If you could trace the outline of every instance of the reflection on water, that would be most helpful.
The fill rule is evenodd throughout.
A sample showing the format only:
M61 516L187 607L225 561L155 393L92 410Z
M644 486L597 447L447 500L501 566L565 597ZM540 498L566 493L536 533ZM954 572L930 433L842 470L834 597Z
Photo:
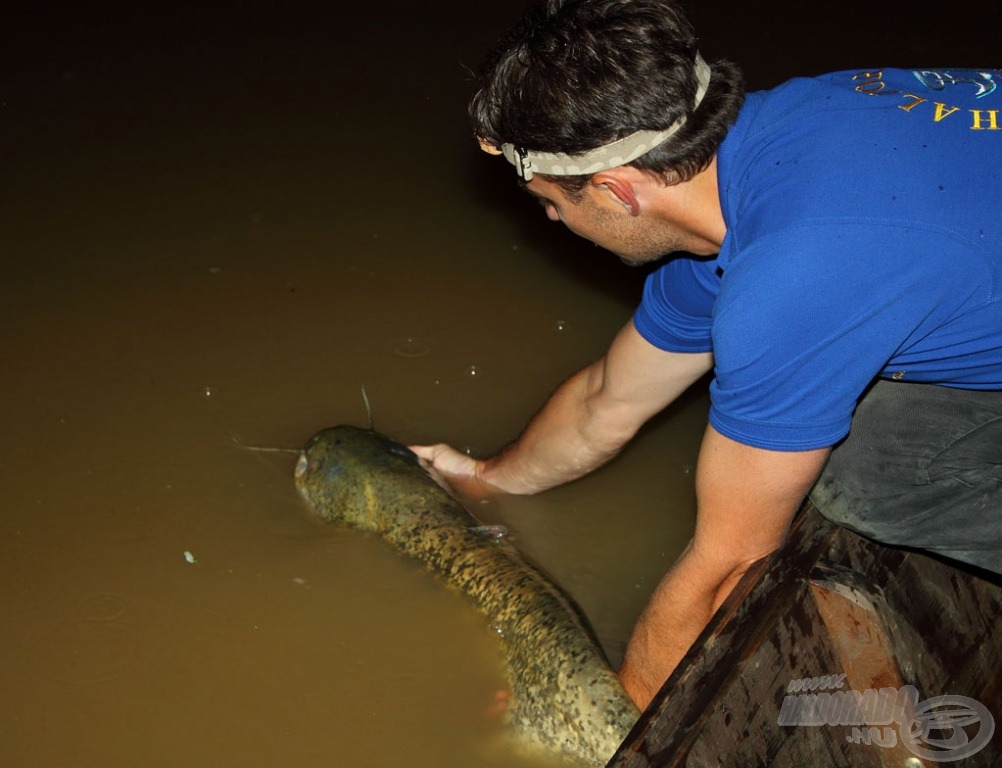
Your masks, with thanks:
M397 4L368 19L343 19L327 4L256 3L147 6L68 4L59 13L8 18L21 68L3 75L4 205L0 213L5 276L0 286L0 332L5 356L0 531L0 652L7 663L0 732L5 764L39 766L141 765L460 766L520 763L485 750L497 728L488 714L499 684L497 650L472 610L375 540L317 526L293 491L291 455L248 451L237 444L296 448L323 425L367 422L359 388L365 385L377 428L406 442L447 440L481 455L503 446L564 376L598 356L633 309L642 276L551 226L516 192L510 170L479 156L465 127L466 71L522 4L509 2L483 19L470 3ZM500 525L582 602L614 664L650 589L683 546L692 529L692 467L707 404L699 393L653 425L606 471L537 498L497 500L476 511L486 525Z

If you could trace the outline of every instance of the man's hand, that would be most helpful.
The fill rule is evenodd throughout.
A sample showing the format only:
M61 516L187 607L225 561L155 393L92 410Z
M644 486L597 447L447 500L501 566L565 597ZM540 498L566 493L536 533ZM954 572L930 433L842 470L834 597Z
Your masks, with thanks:
M440 484L468 499L480 499L498 494L504 490L484 481L482 475L486 462L480 461L445 444L415 445L408 446L418 457L431 476Z
M446 444L437 444L425 446L413 445L408 447L422 460L449 479L474 479L479 477L483 463L457 450Z

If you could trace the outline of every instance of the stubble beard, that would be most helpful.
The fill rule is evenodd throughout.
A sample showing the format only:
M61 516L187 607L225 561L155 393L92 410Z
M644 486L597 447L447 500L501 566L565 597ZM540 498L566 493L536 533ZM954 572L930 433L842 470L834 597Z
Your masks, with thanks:
M648 230L631 231L626 237L626 245L630 249L626 252L612 251L625 264L632 267L640 267L661 259L670 254L685 250L682 240L678 233L666 231L660 232L653 232Z
M617 216L611 216L607 210L594 207L589 212L601 229L609 236L610 246L601 246L615 255L625 264L632 267L639 267L661 259L669 254L685 250L684 235L676 227L658 222L631 220L626 220Z

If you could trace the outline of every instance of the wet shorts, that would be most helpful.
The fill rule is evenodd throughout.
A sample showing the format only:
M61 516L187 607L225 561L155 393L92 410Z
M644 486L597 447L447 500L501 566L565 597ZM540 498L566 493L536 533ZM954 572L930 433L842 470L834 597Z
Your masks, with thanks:
M893 382L880 380L861 399L854 414L849 435L834 450L810 497L823 516L860 534L887 544L916 548L1002 574L1002 392L953 389L933 385Z

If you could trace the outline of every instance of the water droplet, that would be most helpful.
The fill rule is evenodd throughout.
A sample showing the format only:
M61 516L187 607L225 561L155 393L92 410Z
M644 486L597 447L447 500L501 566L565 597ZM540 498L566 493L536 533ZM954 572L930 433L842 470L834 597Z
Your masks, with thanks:
M567 329L567 323L563 320L559 320L555 323L554 327L556 331L561 332Z
M211 386L205 386L202 390L202 395L207 398L214 396L216 393L216 389Z
M466 372L468 376L474 377L478 376L482 374L482 369L475 365L470 365Z

